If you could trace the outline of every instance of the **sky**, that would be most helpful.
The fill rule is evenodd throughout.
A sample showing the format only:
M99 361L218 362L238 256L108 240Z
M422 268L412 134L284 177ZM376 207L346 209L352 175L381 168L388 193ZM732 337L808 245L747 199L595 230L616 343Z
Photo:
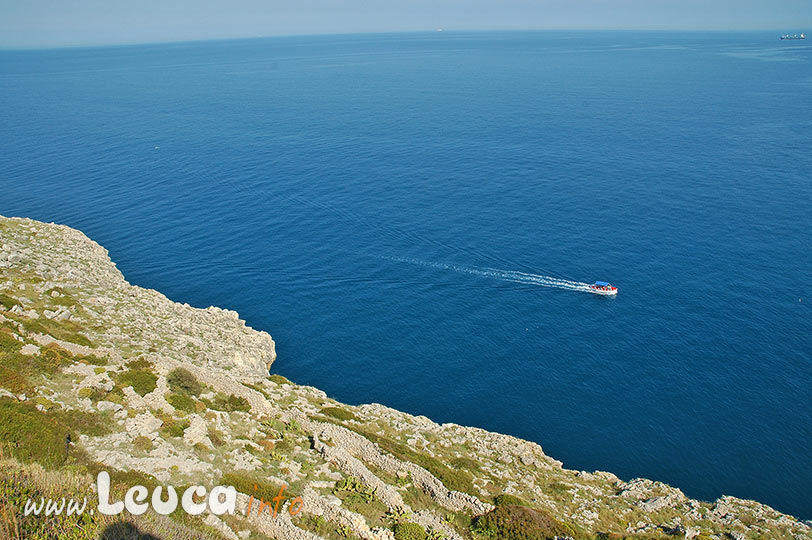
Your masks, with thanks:
M549 29L642 29L733 30L767 29L785 32L805 32L812 28L812 0L326 0L0 0L0 48L33 48L197 40L284 35L407 31L450 30Z

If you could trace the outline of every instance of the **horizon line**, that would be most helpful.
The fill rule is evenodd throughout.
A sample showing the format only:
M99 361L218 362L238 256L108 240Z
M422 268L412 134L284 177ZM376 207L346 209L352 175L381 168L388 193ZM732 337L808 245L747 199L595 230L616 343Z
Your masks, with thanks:
M128 47L171 45L250 40L303 37L371 36L390 35L457 33L547 32L655 32L714 33L786 32L786 30L757 28L738 28L734 29L716 28L613 28L606 27L595 28L516 28L494 29L449 29L443 28L412 30L392 30L353 32L297 33L244 36L199 38L149 41L131 41L104 43L72 43L28 46L22 45L0 45L0 52L35 51L50 51L68 49L94 49Z

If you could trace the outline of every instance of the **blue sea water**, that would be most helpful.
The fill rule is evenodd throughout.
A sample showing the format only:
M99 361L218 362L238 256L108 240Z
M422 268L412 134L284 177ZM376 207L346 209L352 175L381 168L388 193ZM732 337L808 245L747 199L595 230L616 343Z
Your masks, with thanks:
M724 493L759 500L801 517L812 518L812 47L803 42L780 42L774 33L511 32L441 33L307 37L40 51L0 51L0 213L70 224L104 245L129 280L198 306L217 305L237 309L250 325L272 333L280 356L273 370L350 403L378 402L440 421L480 426L536 441L569 468L610 470L625 478L643 476L671 483L692 496L710 500ZM607 279L620 288L615 300L585 293L550 278L584 282Z

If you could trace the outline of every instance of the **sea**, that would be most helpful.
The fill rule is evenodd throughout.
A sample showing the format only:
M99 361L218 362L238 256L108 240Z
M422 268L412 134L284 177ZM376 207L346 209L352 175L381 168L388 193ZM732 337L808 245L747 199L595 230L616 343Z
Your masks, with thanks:
M289 37L90 48L0 51L0 214L63 223L81 230L105 247L129 281L199 307L215 305L237 310L249 325L273 335L279 356L271 370L350 404L376 402L435 420L477 426L534 441L570 469L612 471L624 479L644 477L673 484L690 496L710 501L724 494L753 498L804 519L812 519L812 47L808 41L781 41L777 32L450 31L438 32ZM588 283L605 280L620 290L615 298L590 294Z

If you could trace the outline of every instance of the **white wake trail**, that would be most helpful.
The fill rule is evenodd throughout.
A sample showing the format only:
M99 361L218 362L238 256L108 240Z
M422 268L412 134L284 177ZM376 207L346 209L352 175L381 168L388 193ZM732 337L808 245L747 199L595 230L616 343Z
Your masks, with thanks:
M467 274L491 278L503 281L528 284L538 286L591 293L590 284L542 275L509 270L505 270L492 268L467 266L425 261L418 259L395 257L384 257L390 260L445 270L449 270Z

